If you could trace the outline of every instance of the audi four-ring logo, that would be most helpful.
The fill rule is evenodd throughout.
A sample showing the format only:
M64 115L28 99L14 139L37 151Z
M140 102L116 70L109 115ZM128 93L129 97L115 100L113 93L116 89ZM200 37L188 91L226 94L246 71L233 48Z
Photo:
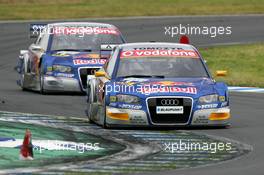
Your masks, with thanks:
M168 105L169 106L177 106L179 104L179 100L177 99L162 99L161 102L162 105L164 106Z

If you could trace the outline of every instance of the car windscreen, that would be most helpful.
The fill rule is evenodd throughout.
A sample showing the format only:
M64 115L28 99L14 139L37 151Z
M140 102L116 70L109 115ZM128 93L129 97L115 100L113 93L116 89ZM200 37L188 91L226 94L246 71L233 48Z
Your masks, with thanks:
M104 32L89 32L89 33L74 31L76 32L61 32L53 34L53 37L51 45L51 51L62 50L84 50L99 51L100 49L100 45L103 44L118 44L123 43L121 36L119 33L111 34Z
M173 77L208 77L207 71L206 70L203 64L200 59L201 58L186 58L164 57L145 57L143 58L121 58L119 64L119 66L117 72L117 77L126 77L135 75L136 76L152 76Z

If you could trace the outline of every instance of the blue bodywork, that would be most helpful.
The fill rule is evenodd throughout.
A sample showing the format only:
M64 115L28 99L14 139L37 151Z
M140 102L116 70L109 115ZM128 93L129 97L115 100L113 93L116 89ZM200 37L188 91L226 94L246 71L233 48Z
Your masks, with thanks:
M224 107L229 106L228 93L226 84L222 82L215 82L209 78L161 78L163 79L151 78L146 79L144 78L117 78L113 79L105 85L106 87L105 92L106 90L106 106L109 106L117 108L136 109L144 110L147 114L147 99L151 97L164 96L178 96L191 97L193 100L193 105L191 117L196 110L215 108L220 108ZM123 94L136 96L140 98L140 104L129 104L118 102L114 102L114 103L110 101L110 96L115 96L119 94ZM217 94L225 99L225 100L220 101L209 104L200 104L198 100L200 96L210 95L212 94ZM180 90L175 90L175 92L169 91L171 92L157 92L143 91L145 92L139 90L143 87L155 90L165 88L169 88L182 89ZM179 92L182 90L186 89L190 88L196 91ZM188 125L191 124L192 118L189 121ZM118 86L123 88L117 89ZM136 89L132 92L131 89ZM116 90L113 89L116 88Z
M100 57L99 53L83 52L76 52L58 51L60 52L55 52L44 54L42 57L42 63L44 68L42 73L47 74L53 76L57 76L57 74L62 72L50 71L49 72L48 67L52 67L54 65L70 66L72 68L72 72L71 72L67 74L72 75L71 78L76 78L77 80L79 76L78 73L78 68L83 67L102 67L106 61L106 59L102 59L98 58ZM79 64L73 64L79 60Z
M115 126L126 125L134 126L141 125L139 126L154 125L163 125L163 123L154 123L151 118L150 109L148 103L150 99L183 98L191 100L191 105L190 116L187 123L178 123L186 126L197 125L201 125L224 126L228 125L229 111L229 101L227 85L223 82L215 82L215 81L210 74L205 63L199 54L199 58L203 64L208 76L206 77L188 77L184 78L178 77L147 77L141 77L133 76L124 78L122 77L117 77L117 70L119 66L120 58L116 59L114 70L111 79L104 84L105 105L109 111L119 111L115 109L120 109L119 112L128 113L129 117L129 121L126 122L120 121L107 117L107 124ZM127 95L137 97L139 98L139 102L135 103L127 103L117 100L118 95ZM208 95L217 96L217 99L210 102L205 102L199 99ZM140 123L135 123L133 119L137 120L137 116L147 120L144 124ZM219 114L218 117L222 114L227 114L228 117L221 119L211 117L215 114ZM170 125L177 125L177 123L164 123ZM159 103L155 102L155 106ZM164 113L165 116L168 113ZM158 110L157 105L156 110ZM151 109L155 110L155 108Z

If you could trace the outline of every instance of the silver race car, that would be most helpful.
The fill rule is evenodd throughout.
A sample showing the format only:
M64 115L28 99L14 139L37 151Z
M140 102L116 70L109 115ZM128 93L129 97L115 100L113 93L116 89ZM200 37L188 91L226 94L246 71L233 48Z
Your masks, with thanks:
M22 89L36 90L42 93L53 92L85 92L87 85L87 75L93 75L95 70L97 70L102 67L107 60L111 52L114 45L123 43L125 42L119 30L114 25L99 23L77 22L70 22L66 23L54 23L46 25L38 24L32 24L30 28L31 30L31 36L38 36L35 42L29 46L28 50L21 50L20 53L18 64L15 68L19 74L19 79L17 82Z

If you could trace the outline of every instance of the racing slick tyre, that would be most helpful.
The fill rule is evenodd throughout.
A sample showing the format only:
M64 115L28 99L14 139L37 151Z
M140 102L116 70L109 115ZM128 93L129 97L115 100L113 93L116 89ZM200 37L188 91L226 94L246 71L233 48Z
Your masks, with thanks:
M25 83L24 85L25 81L25 65L23 60L22 64L21 69L22 67L20 75L20 86L23 91L27 89L25 89Z
M39 83L40 89L40 94L45 95L46 93L44 87L44 78L43 71L43 67L41 64L41 67L39 75L39 81L40 85Z
M87 116L89 120L90 123L94 123L92 119L92 117L96 115L98 109L95 109L94 105L92 104L97 101L96 98L95 93L95 89L89 84L88 83L87 90L87 109L86 113L87 111Z
M103 110L104 114L102 126L105 130L106 129L108 128L106 122L106 109L105 104L104 102Z
M42 73L40 75L40 94L45 95L46 93L44 89L44 77Z
M107 126L106 119L106 111L105 98L104 99L103 110L103 114L104 114L102 126L104 129L108 129L110 127Z
M92 108L91 99L91 95L89 92L87 99L87 112L86 110L87 114L87 115L89 123L94 123L92 119Z
M91 96L90 98L91 92L90 93L91 89L90 86L88 83L86 92L87 96L87 105L86 114L88 118L88 122L91 123L92 123L91 116Z

